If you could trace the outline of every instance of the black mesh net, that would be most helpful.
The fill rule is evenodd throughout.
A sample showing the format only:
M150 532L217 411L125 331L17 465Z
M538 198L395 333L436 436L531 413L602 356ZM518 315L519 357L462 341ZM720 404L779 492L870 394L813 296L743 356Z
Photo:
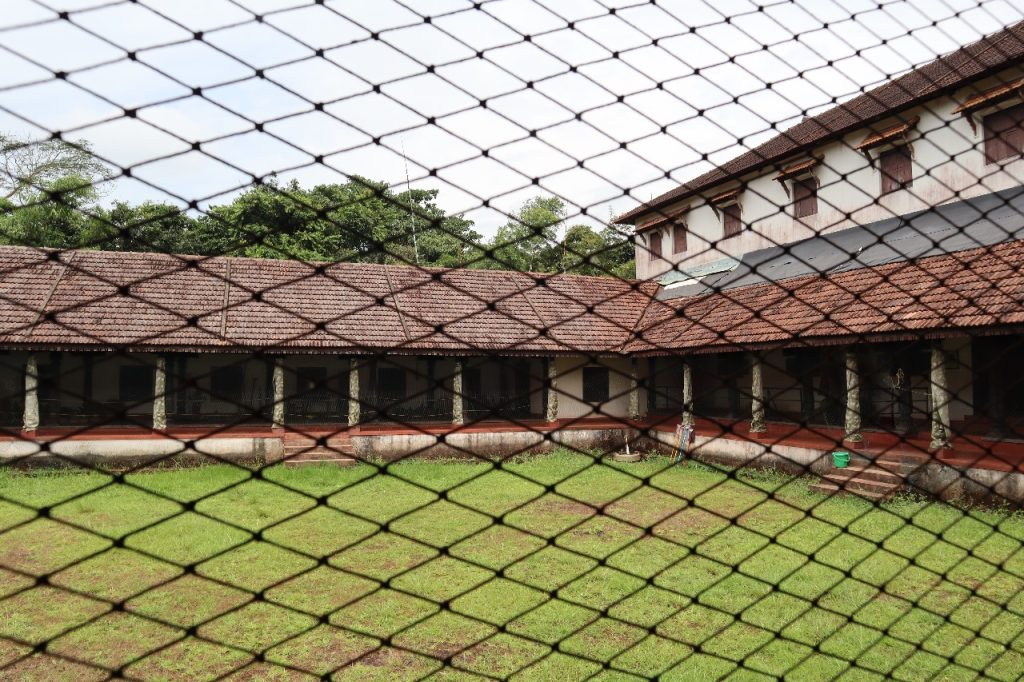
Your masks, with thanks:
M1020 8L1006 2L754 3L649 2L214 0L197 2L28 0L5 4L0 29L0 678L35 680L478 680L747 680L1020 680L1024 669L1024 414L1020 325L1024 320L1024 28Z

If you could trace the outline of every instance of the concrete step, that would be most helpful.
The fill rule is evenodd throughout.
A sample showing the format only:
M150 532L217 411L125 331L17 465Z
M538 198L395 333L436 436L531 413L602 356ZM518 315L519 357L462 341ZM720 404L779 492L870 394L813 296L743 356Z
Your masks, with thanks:
M874 490L857 487L843 486L827 480L824 480L811 486L812 490L828 495L846 494L850 494L874 501L884 501L892 498L899 489L896 485L882 490Z
M353 466L358 462L355 458L339 452L337 450L319 447L310 448L306 447L299 451L291 453L286 450L284 460L286 466L293 467L331 464L337 466Z
M351 458L336 458L334 459L288 459L284 461L284 465L289 468L295 468L315 466L331 465L341 467L355 466L357 463L355 459Z
M823 480L833 483L840 487L861 489L879 491L883 491L901 487L903 481L881 480L867 477L838 475L834 473L824 475Z
M302 443L284 443L284 451L286 455L292 455L315 450L323 450L333 452L339 454L353 454L354 448L350 442L344 443L329 440L325 446L318 445L314 442Z
M868 464L856 466L850 466L843 468L835 468L825 477L838 481L842 479L851 479L855 478L873 480L901 485L903 481L902 477L894 471L884 467Z

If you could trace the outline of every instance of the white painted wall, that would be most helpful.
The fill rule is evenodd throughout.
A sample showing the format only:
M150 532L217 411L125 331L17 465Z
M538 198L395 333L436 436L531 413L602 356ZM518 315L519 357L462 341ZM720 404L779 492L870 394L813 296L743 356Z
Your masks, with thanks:
M598 362L591 362L589 358L571 357L560 357L555 360L558 373L558 419L571 419L583 417L611 416L624 418L629 415L630 361L626 358L610 357L599 358ZM582 367L597 364L609 368L609 401L598 406L583 401L583 376ZM641 411L644 411L645 404L641 395Z
M638 278L654 278L677 266L689 268L728 256L739 258L745 253L896 216L1021 185L1024 180L1024 159L1007 160L999 164L985 164L981 117L993 111L1020 103L1019 97L973 114L977 129L973 131L968 120L952 111L969 96L1023 76L1024 68L1017 67L958 91L954 95L936 98L874 127L875 131L920 116L920 121L909 137L914 159L914 187L880 196L880 174L875 164L855 148L870 132L867 128L848 135L843 139L793 156L787 163L793 163L814 156L823 158L814 173L819 182L818 213L798 220L792 217L792 200L775 177L777 169L769 168L744 178L746 188L740 195L744 228L741 234L724 240L722 221L707 202L709 198L740 185L736 182L723 183L690 200L691 208L683 217L688 227L688 248L684 254L672 254L671 226L635 235ZM659 231L654 237L663 239L663 258L652 260L644 239Z

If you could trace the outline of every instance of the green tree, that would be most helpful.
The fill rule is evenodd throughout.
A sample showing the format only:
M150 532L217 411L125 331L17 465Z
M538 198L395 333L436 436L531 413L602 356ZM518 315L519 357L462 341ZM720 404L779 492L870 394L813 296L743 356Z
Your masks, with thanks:
M0 200L0 210L4 214L0 218L0 243L6 244L66 249L80 246L90 220L84 211L95 199L95 191L90 183L76 175L47 181L47 188L42 190L18 192L17 197L22 203L18 204L6 199Z
M567 229L562 241L559 269L563 272L574 274L589 275L603 275L608 273L602 271L599 260L605 247L605 243L601 236L590 227L586 225L578 224Z
M272 184L253 188L236 197L231 203L212 207L197 225L197 246L205 253L228 253L255 257L298 258L310 260L417 263L424 265L457 266L469 263L480 237L472 228L472 223L461 216L448 216L436 204L437 190L415 189L395 195L385 183L355 177L348 183L319 185L305 190L295 182L283 187Z
M602 249L593 256L601 274L627 279L635 278L636 274L635 259L635 251L631 228L610 224L599 233L603 243Z
M168 253L196 253L199 249L197 243L197 222L184 211L169 204L150 202L134 205L118 200L110 209L96 209L82 240L82 245L112 251L152 251Z
M535 197L528 200L498 230L489 245L493 255L490 260L480 266L495 269L508 269L520 271L553 272L558 268L560 257L559 230L564 220L566 211L564 203L556 197Z

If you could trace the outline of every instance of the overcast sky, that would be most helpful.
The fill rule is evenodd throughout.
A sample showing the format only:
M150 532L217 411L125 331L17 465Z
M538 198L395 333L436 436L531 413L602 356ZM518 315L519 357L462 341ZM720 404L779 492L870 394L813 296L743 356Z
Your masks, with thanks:
M766 2L674 0L497 0L474 3L463 0L123 0L3 0L0 16L0 131L38 138L59 130L71 139L88 139L97 155L132 174L111 184L104 200L220 203L266 173L307 184L344 181L351 172L405 187L406 167L413 186L439 188L441 206L476 220L478 230L489 235L522 200L539 193L554 193L600 222L720 162L812 112L1022 18L1024 2L955 0Z

